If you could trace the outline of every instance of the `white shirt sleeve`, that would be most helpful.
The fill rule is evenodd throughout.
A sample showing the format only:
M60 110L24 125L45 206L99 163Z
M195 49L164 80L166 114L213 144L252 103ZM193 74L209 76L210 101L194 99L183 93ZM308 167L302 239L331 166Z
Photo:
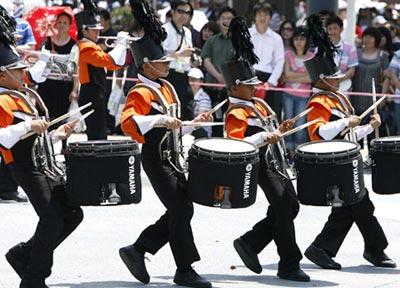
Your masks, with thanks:
M345 119L336 120L336 121L329 122L319 127L319 135L325 140L331 140L347 127L349 126L349 121L346 117Z
M284 48L283 41L280 37L276 37L274 41L273 51L272 66L272 72L268 80L268 82L275 86L277 85L278 81L282 74L284 66L285 56L284 58L284 53L285 49Z
M19 123L18 124L10 125L4 128L0 128L0 143L3 147L7 149L11 149L20 139L20 137L24 135L30 131L31 129L31 120L27 120Z
M257 146L265 142L266 140L267 132L263 131L264 132L259 132L250 136L244 138L243 141L249 142L250 143L256 146Z
M159 124L164 124L168 118L170 116L159 114L157 115L148 115L144 116L140 115L133 116L132 118L135 122L137 125L139 129L141 134L144 135L156 125Z
M374 131L373 127L369 124L365 124L367 125L358 126L354 128L354 131L356 135L357 141L361 140L362 139Z

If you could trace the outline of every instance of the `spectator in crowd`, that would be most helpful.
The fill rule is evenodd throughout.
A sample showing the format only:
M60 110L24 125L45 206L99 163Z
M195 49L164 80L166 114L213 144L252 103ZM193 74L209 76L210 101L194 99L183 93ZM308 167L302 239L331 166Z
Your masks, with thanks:
M171 4L171 20L163 25L167 33L167 37L163 44L164 50L175 60L171 61L169 74L166 79L171 82L174 86L180 99L182 107L182 120L189 120L193 119L193 95L190 88L187 75L191 67L191 56L194 50L191 31L185 26L193 12L193 8L189 0L174 0Z
M192 39L193 46L196 46L196 42L197 44L200 40L200 32L196 30L192 24L191 25L194 14L192 13L189 17L187 22L183 25L185 26L190 30Z
M326 27L326 23L327 19L331 18L332 17L336 16L334 12L332 11L326 10L322 10L318 12L318 14L324 27Z
M389 75L391 83L394 86L396 95L400 95L400 50L398 50L393 56L392 60L390 61L389 68ZM394 112L396 131L396 135L400 135L400 99L398 98L394 98Z
M109 11L105 9L99 9L100 22L103 28L100 32L100 37L107 37L111 36L113 37L117 35L117 32L113 28L111 24L111 16ZM112 87L112 82L110 78L113 76L114 71L108 70L106 74L107 79L106 83L105 102L107 103L109 99L111 93ZM115 120L114 116L110 115L107 109L106 121L107 129L107 134L115 133L114 129L115 125ZM99 38L98 44L104 52L108 53L113 48L105 46L105 39ZM108 43L113 43L113 41L108 41Z
M291 48L291 40L293 36L293 32L294 32L296 26L294 22L290 20L286 20L282 22L279 29L279 33L281 36L283 40L285 50Z
M300 89L311 90L311 86L309 77L304 65L304 61L311 58L314 55L308 50L310 43L310 37L308 31L302 27L296 27L293 37L290 42L291 49L286 50L285 54L284 83L284 88L295 89ZM305 110L307 102L307 99L311 94L308 92L287 91L289 92L283 92L283 107L285 119L291 118ZM289 158L292 159L294 155L295 148L300 144L306 142L306 134L305 130L302 130L285 138L286 147L289 153ZM297 126L305 123L306 119L303 117L296 122Z
M45 82L38 84L38 92L45 103L49 111L49 115L52 120L68 112L68 109L70 104L70 100L77 100L78 96L78 82L76 78L74 81L71 79L66 80L63 76L50 74ZM75 44L75 41L70 37L69 33L72 20L72 16L64 12L57 15L54 26L56 34L51 37L47 37L43 45L46 50L50 50L54 54L70 54L72 48ZM66 140L62 140L63 148L66 148ZM64 65L63 63L58 65Z
M355 75L353 79L353 90L359 92L372 92L372 81L374 78L377 93L388 93L389 79L385 76L388 75L387 70L389 63L389 59L387 53L379 49L379 44L381 40L381 34L377 28L373 27L369 27L363 32L362 39L362 48L357 49L358 58L359 64L356 68ZM368 96L357 95L349 97L355 110L355 115L361 115L372 103L372 97ZM384 132L387 120L380 112L382 121L382 132ZM366 117L361 121L361 125L369 123L371 117ZM374 134L368 134L368 140L372 140Z
M202 49L206 41L213 36L219 33L220 32L220 28L217 22L213 21L210 21L204 25L200 31L200 35L198 43L195 43L195 47Z
M224 79L221 73L221 65L230 61L233 57L234 53L231 41L227 35L229 27L231 21L237 14L235 10L229 7L224 7L220 12L218 16L218 22L220 29L220 33L209 38L204 45L202 51L203 65L207 72L205 79L207 83L216 83L225 84ZM210 95L213 106L214 106L221 101L227 98L227 92L224 88L209 87L211 88L205 89L208 95ZM223 128L215 125L213 128L213 136L223 136ZM215 121L222 121L222 117L224 110L220 109L215 114Z
M393 56L394 52L393 51L393 46L391 34L389 30L385 27L381 26L382 27L378 27L382 37L381 36L381 41L379 45L379 48L382 50L387 52L389 56L389 60L391 60Z
M194 95L194 117L211 110L211 101L209 96L203 89L201 85L204 81L204 75L202 71L198 68L191 68L188 74L191 88ZM201 138L207 137L211 137L212 130L211 127L203 127L193 131L192 134L196 139Z
M276 4L275 6L272 2L271 5L271 11L272 9L271 19L269 24L269 28L270 28L274 31L278 32L280 27L281 21L281 17L279 13L276 8Z
M335 54L334 61L341 71L346 76L340 79L340 91L348 91L351 89L352 85L351 79L354 77L355 69L358 64L357 52L354 44L350 43L346 41L341 38L341 34L343 30L343 22L338 16L334 16L326 19L326 28L328 33L331 40L337 47L339 52Z
M272 14L272 10L270 6L265 4L258 4L254 6L255 23L249 30L254 47L255 54L259 57L260 62L254 65L257 77L263 82L267 82L270 87L274 87L278 85L278 81L282 74L284 65L284 45L281 36L269 28ZM281 117L282 103L281 94L269 90L266 99L265 99L275 112L280 120Z

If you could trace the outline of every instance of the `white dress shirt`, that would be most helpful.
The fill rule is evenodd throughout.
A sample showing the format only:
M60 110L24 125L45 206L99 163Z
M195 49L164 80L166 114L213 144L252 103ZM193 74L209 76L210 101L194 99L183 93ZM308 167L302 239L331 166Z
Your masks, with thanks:
M187 27L183 26L184 35L183 42L182 40L182 36L178 33L176 29L171 22L166 22L163 26L167 34L167 37L163 43L163 47L165 51L169 54L176 52L181 42L182 41L182 44L179 50L183 50L184 49L193 47L191 31ZM179 57L173 60L170 64L170 69L174 69L178 72L186 72L190 70L190 57Z
M254 47L254 52L260 59L259 63L255 64L254 67L257 70L271 74L268 80L269 83L273 85L277 85L279 79L283 71L284 65L284 48L283 41L280 35L273 31L272 29L268 28L266 32L262 34L259 33L254 24L249 30Z

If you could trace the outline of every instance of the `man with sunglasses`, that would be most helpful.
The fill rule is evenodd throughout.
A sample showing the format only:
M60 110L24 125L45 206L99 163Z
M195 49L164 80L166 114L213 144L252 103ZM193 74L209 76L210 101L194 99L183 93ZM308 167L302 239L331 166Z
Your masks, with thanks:
M191 67L191 63L190 58L194 50L192 40L192 35L190 30L184 26L188 21L191 15L193 15L193 8L190 2L186 0L176 0L171 2L171 13L172 17L171 21L163 25L164 28L167 33L167 37L163 44L163 48L173 60L170 65L169 77L165 78L173 84L180 98L182 106L182 120L191 120L193 117L193 94L190 88L188 78L188 73Z

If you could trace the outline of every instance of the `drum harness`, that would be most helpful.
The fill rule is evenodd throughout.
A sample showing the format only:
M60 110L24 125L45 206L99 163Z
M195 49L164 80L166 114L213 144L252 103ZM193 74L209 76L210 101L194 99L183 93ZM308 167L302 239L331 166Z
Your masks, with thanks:
M328 96L329 98L337 100L341 105L345 111L344 110L344 114L347 116L354 115L355 113L354 109L349 100L345 95L338 91L334 92L330 91L321 91L311 96L308 101L306 107L307 107L313 98L320 96ZM348 140L357 143L356 134L355 136L354 128L350 128L350 132L346 135L348 135Z
M288 164L286 160L286 147L283 138L274 145L268 145L265 155L265 159L268 167L269 168L275 171L285 178L290 179L286 169L291 169ZM264 130L271 133L275 131L279 126L279 122L276 114L268 104L264 101L262 99L253 97L254 104L259 104L267 110L270 116L263 117L260 112L256 109L255 105L244 103L237 103L230 106L225 115L227 115L232 110L237 108L248 109L254 112L256 116L260 121Z
M179 173L186 173L188 169L186 162L182 164L180 160L180 157L184 158L184 154L182 140L182 127L168 131L167 131L160 141L158 150L161 160L167 160L172 167ZM132 89L141 88L145 88L151 91L161 105L163 110L164 114L175 118L180 118L181 114L180 105L180 101L177 95L175 88L167 81L163 79L159 79L169 90L173 98L175 103L169 105L166 100L160 91L156 88L148 84L143 83L139 83L135 85ZM165 141L167 144L167 149L163 150L162 145Z
M32 147L31 154L32 160L34 167L43 172L50 178L61 177L65 176L65 169L55 158L54 150L51 138L47 130L37 137L34 142ZM30 109L31 113L35 115L35 119L42 119L48 122L50 118L49 117L48 110L43 101L37 92L27 87L24 87L19 89L20 91L13 90L9 90L2 92L8 94L19 99L24 102L26 106ZM40 109L44 112L44 116L40 116L38 111L35 106L35 103L37 103ZM28 98L26 97L33 97L34 102ZM20 92L24 92L29 95L26 95Z

